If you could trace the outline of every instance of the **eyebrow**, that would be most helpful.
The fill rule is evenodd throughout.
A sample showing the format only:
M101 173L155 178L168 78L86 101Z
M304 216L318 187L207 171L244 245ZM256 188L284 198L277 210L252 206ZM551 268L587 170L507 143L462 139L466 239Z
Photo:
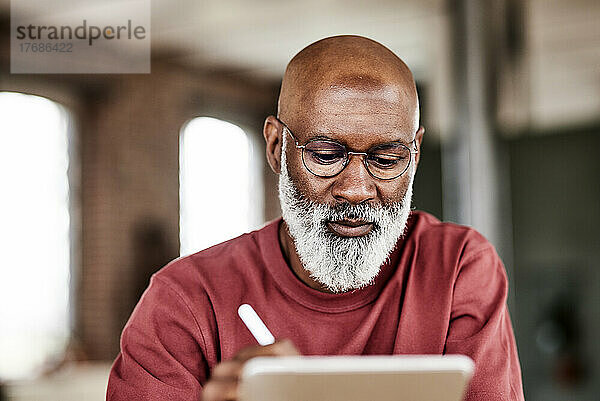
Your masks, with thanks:
M310 141L319 140L324 140L332 142L337 143L343 146L347 149L352 149L348 145L343 142L329 137L323 134L319 134L314 136L309 136L304 145ZM398 143L403 145L410 149L412 147L410 146L416 139L416 133L415 136L409 143L404 143L406 142L400 140L384 142L371 146L368 150L381 146L389 145ZM286 123L279 119L279 117L275 117L279 122L283 124L284 128L287 129L295 140L298 140L295 133L288 127Z
M320 140L324 140L337 143L343 146L348 149L351 149L347 144L341 141L334 139L322 134L310 137L307 139L305 144L311 141ZM401 144L406 147L410 149L411 147L410 145L415 141L416 137L413 140L407 143L401 140L382 142L369 147L368 150L376 148L382 146L397 144Z

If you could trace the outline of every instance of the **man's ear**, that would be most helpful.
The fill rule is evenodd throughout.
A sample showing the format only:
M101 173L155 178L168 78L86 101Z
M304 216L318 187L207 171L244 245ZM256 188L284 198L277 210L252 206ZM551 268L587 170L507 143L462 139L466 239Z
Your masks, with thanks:
M266 118L263 129L263 134L266 144L266 154L267 160L274 173L279 174L281 169L282 132L282 124L273 116L271 115Z
M415 170L418 165L420 159L421 153L421 146L423 138L424 132L425 134L425 128L421 125L418 130L415 137L415 146L418 153L415 156Z

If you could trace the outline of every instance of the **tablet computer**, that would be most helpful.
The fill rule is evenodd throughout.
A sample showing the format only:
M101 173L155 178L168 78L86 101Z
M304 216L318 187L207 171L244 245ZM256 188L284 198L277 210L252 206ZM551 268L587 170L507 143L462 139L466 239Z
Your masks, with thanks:
M311 356L289 357L260 357L251 359L245 364L240 385L240 400L246 401L462 401L475 365L470 358L460 355L437 356L425 355L423 356Z

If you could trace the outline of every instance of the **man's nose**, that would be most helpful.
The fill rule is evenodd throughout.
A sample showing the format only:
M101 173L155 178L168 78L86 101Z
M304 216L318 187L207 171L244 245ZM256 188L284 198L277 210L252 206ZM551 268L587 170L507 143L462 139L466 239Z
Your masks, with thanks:
M351 155L348 164L340 174L334 178L335 182L332 187L332 194L335 199L339 201L345 201L351 204L358 204L372 200L377 197L377 189L373 177L369 174L363 161L363 155Z

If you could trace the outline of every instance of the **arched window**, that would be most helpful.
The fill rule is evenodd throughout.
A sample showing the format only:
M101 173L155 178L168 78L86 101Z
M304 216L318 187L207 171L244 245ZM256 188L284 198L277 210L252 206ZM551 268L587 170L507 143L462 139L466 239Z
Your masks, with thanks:
M0 379L13 379L25 377L37 372L43 363L62 354L69 335L70 230L68 164L69 116L61 106L45 98L10 92L0 92L0 184L1 188L0 209Z
M234 237L250 230L262 222L262 203L257 195L262 193L260 173L252 156L252 141L240 127L224 121L207 117L198 117L188 122L182 129L180 141L180 228L181 254L185 255L193 253Z

